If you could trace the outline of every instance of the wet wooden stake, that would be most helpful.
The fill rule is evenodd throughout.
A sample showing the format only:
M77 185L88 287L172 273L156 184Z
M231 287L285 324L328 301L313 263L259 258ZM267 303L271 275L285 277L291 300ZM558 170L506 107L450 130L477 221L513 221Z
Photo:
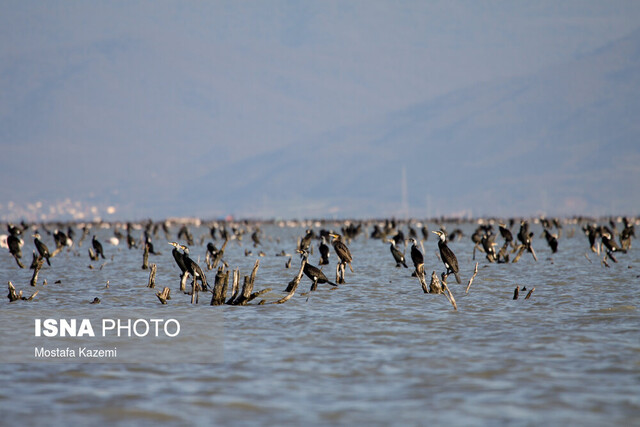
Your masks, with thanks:
M11 282L12 281L8 281L8 286L9 292L7 296L11 303L17 300L22 300L31 301L37 295L39 291L34 292L30 297L22 297L23 291L21 291L17 293L15 288Z
M535 289L535 287L531 289L527 294L525 298L525 300L530 298L532 294Z
M144 248L143 256L143 260L142 269L144 270L148 269L148 265L149 249L149 245L145 243Z
M227 289L229 272L224 270L224 268L220 267L217 272L215 277L215 281L211 300L210 305L220 305L224 304L226 297L226 291Z
M233 280L232 284L231 297L227 300L226 304L233 304L233 303L238 296L239 282L239 269L235 269L233 272Z
M39 258L35 265L33 274L30 283L31 286L36 286L38 277L38 274L40 270L43 266L44 259L43 258Z
M448 277L449 276L443 273L442 276L442 288L444 289L444 293L447 298L450 302L455 310L457 311L457 306L456 301L453 295L447 285L446 281Z
M519 285L517 285L514 291L513 300L517 300L519 295L519 289L520 289Z
M178 289L182 292L185 292L186 290L186 282L189 275L190 274L186 271L182 274L180 284L180 289Z
M478 270L478 262L476 262L473 275L472 276L469 281L465 291L465 295L469 290L473 281L477 274Z
M162 304L167 304L167 300L171 299L170 296L170 288L166 287L164 287L162 292L156 292L156 295Z
M442 294L443 292L442 286L439 278L434 270L433 272L432 270L431 281L429 287L426 291L423 285L423 290L425 293L429 293Z
M286 296L281 299L272 303L276 304L281 304L287 301L293 297L301 279L303 274L305 263L306 265L306 260L303 259L301 263L300 269L297 275L289 284L287 288L288 292L289 292Z
M524 245L520 245L518 251L517 255L516 256L513 260L512 263L517 263L522 255L525 249L526 249Z
M416 270L416 275L422 288L424 293L429 293L429 287L427 286L425 274L423 265L418 266L421 268L417 269Z
M155 263L151 265L147 288L154 288L155 286L155 279L156 271L157 267Z

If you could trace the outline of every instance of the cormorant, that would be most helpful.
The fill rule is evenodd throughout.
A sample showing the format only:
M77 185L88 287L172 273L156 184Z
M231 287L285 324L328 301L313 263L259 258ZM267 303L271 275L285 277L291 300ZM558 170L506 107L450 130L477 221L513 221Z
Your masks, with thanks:
M413 262L415 269L417 275L422 276L424 273L424 257L422 253L417 246L417 242L414 238L409 240L412 242L411 251L411 258Z
M253 242L253 246L256 247L261 244L259 236L260 230L259 228L255 228L257 229L252 233L251 237Z
M35 245L41 257L45 258L49 266L51 265L49 260L50 256L51 256L48 248L40 239L40 235L37 231L33 236Z
M183 258L183 255L178 249L180 245L176 242L170 242L168 243L174 247L174 249L172 249L172 254L176 263L180 269L181 271L180 277L181 279L181 285L186 272L187 273L188 273L186 265Z
M305 236L301 239L299 246L299 251L305 251L309 249L309 246L314 234L312 229L307 229L306 232Z
M558 241L556 236L552 234L546 229L543 232L543 236L546 240L553 253L556 253L558 248Z
M455 255L447 245L446 240L445 233L439 230L432 232L439 236L438 246L440 251L440 255L443 262L447 270L446 274L453 272L456 278L457 283L460 284L461 282L458 272L459 270L458 263L457 259Z
M326 238L322 235L322 239L319 245L319 251L321 256L319 264L322 265L328 265L329 263L329 259L330 253L328 245L326 243Z
M24 268L24 266L21 262L22 253L21 250L21 245L22 243L19 237L15 234L11 233L10 229L10 233L7 237L7 245L9 250L11 254L15 259L17 263L20 268Z
M626 253L627 251L619 246L613 237L611 233L607 230L602 233L602 242L609 252L613 253L614 252L619 252Z
M208 285L207 284L206 276L200 266L194 261L190 258L189 253L189 248L184 245L179 245L183 251L183 260L186 268L189 273L194 279L195 283L199 277L202 285L202 290L206 290Z
M93 235L92 238L92 245L95 251L96 259L99 254L104 260L105 258L105 257L103 253L103 248L101 243L97 240L95 235Z
M336 254L339 258L343 264L348 264L352 272L354 272L351 264L352 260L352 256L350 252L348 247L343 243L339 234L331 233L330 236L334 238L332 243Z
M396 247L396 243L395 239L389 239L388 241L390 244L390 250L393 256L396 263L396 267L404 266L405 268L409 268L408 267L405 261L405 257L403 253Z
M499 223L499 230L501 235L504 239L506 244L511 245L513 241L513 236L511 232L506 226L504 223Z
M304 274L313 282L311 289L311 291L315 291L317 287L317 284L321 284L326 283L333 286L337 286L336 284L328 280L325 274L317 267L309 264L308 259L308 251L300 251L303 259L307 260L303 269Z

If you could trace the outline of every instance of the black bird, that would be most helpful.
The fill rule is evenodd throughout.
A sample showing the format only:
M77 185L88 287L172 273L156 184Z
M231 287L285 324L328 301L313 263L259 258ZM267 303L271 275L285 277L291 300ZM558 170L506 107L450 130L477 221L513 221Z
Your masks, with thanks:
M513 241L513 236L511 232L506 226L504 223L499 223L499 230L501 235L504 239L506 244L511 245Z
M310 290L315 291L318 284L328 283L328 284L333 286L337 286L336 284L328 280L325 274L319 268L308 263L308 251L301 251L303 259L307 260L303 269L304 274L313 282L312 286Z
M96 259L99 254L104 260L105 258L105 257L103 253L103 248L101 243L97 240L95 235L93 235L92 238L92 245L95 251L95 252Z
M24 268L24 266L21 262L22 253L21 250L21 245L22 243L20 239L16 234L10 233L7 237L7 245L11 254L15 259L17 263L20 268Z
M352 260L352 256L348 247L343 243L339 234L331 233L330 236L334 238L332 243L336 254L339 258L343 264L348 264L352 273L354 271L351 264Z
M259 245L261 245L259 234L260 234L260 229L258 228L252 233L251 237L253 242L253 246L256 247Z
M611 233L607 230L602 232L602 242L609 252L613 253L614 252L619 252L626 253L627 251L619 246L613 237Z
M174 249L172 249L172 254L176 263L180 269L181 271L180 277L182 279L187 269L185 262L183 258L183 255L178 249L180 245L176 242L170 242L168 243L174 247Z
M457 259L455 255L447 245L446 242L445 232L439 231L432 231L439 236L438 246L440 251L440 255L443 262L447 270L446 274L453 272L456 278L457 283L460 284L461 282L458 272L459 270L458 263Z
M409 268L408 267L405 261L405 257L403 253L396 247L396 243L395 239L389 239L388 241L390 244L390 251L396 263L396 267L404 266L405 268Z
M301 239L299 246L299 251L305 251L309 249L309 246L314 234L312 229L307 229L306 232L305 236Z
M49 260L50 256L51 256L48 248L40 239L41 236L37 232L33 235L34 239L34 242L37 250L41 257L45 258L49 266L51 265Z
M329 264L329 260L330 252L328 245L326 243L326 238L323 236L321 241L319 245L319 251L321 256L319 264L322 265L327 265Z
M56 229L53 234L55 243L56 244L56 248L70 247L71 246L73 242L69 239L65 233L61 231Z
M186 269L192 276L195 283L199 277L202 286L202 290L206 290L208 286L205 274L199 265L189 257L189 248L184 245L179 245L183 251L183 259Z
M543 236L546 240L553 253L557 253L558 247L558 241L556 236L551 233L546 229L543 232Z
M424 257L422 253L417 246L417 242L415 239L411 239L412 244L411 249L411 258L413 262L415 269L416 274L420 276L424 275Z

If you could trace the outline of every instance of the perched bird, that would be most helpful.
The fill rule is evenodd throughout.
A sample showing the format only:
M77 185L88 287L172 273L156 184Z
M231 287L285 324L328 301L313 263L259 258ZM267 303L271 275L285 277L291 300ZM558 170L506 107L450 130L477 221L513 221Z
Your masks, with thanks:
M92 238L92 245L95 252L96 259L99 255L100 256L105 260L105 256L104 256L102 244L97 240L95 235L93 235Z
M321 256L319 264L322 265L328 265L329 263L329 259L330 253L328 245L326 243L326 237L323 236L321 241L319 245L319 249L320 255Z
M619 246L613 237L611 233L607 230L608 231L603 231L602 236L602 242L609 252L613 253L614 252L619 252L626 253L627 251Z
M51 256L48 248L40 239L40 234L36 232L33 236L34 238L34 242L37 250L41 257L45 258L49 266L51 265L49 260L50 256Z
M553 253L557 253L558 247L558 243L557 236L551 233L546 229L543 232L543 236L546 240Z
M439 236L438 246L440 251L440 255L443 262L447 270L446 274L453 272L456 278L457 283L460 284L461 282L458 272L459 271L458 262L456 257L452 250L447 246L446 242L446 238L444 232L438 230L432 232Z
M184 245L179 245L183 251L183 260L185 264L187 270L192 276L195 283L199 278L202 285L202 289L206 290L208 286L205 274L199 265L195 261L190 258L189 253L189 248Z
M59 230L56 229L53 234L55 243L57 248L67 247L71 247L73 243L69 237L63 232Z
M301 239L298 250L300 251L304 251L309 249L309 246L314 234L312 229L307 229L306 232L305 236Z
M334 238L332 243L336 254L340 260L344 264L348 264L351 272L355 272L354 271L351 264L352 260L352 256L348 247L343 243L339 234L331 233L330 236Z
M313 282L311 290L312 291L316 290L318 284L328 283L328 284L333 286L337 286L336 284L328 280L325 274L319 268L308 263L308 251L301 251L303 259L307 260L304 266L303 271L306 276Z
M261 245L260 236L259 238L260 230L258 227L253 233L252 232L251 238L253 242L253 246L256 247L259 245Z
M405 261L405 257L403 253L396 247L396 243L395 239L389 239L388 241L390 244L390 251L396 263L396 267L404 266L405 268L409 268L408 267Z
M22 241L18 236L20 232L14 227L9 226L8 229L9 233L7 237L7 245L9 250L11 254L15 259L17 263L20 268L24 268L24 266L21 262L22 252L21 253Z
M424 257L422 253L417 246L417 242L415 239L411 239L412 246L411 247L411 258L413 262L415 269L416 274L420 276L424 275Z
M511 232L506 226L504 223L499 223L499 230L501 235L504 239L506 244L511 245L513 241L513 236Z
M187 268L183 258L183 255L179 250L180 245L176 242L169 242L169 244L173 246L172 254L176 263L180 269L181 273L180 277L183 278L182 277L187 270Z

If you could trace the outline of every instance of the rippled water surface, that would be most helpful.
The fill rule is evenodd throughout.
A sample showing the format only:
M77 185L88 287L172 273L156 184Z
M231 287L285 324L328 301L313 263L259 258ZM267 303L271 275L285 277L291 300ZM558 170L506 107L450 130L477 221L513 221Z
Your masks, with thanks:
M463 291L473 271L471 234L475 225L462 225L465 237L449 244L459 259L463 284L449 283L459 308L455 312L445 296L424 294L409 269L396 269L387 244L368 238L369 230L350 243L355 274L347 270L347 283L336 289L321 284L316 292L308 294L310 282L304 277L296 295L283 305L267 304L282 297L287 283L295 276L300 263L295 255L290 269L285 268L286 257L274 256L282 250L293 253L304 228L263 226L263 246L254 249L247 234L241 243L230 241L224 260L248 275L260 250L264 251L255 285L257 290L269 287L274 290L263 296L267 305L209 307L208 296L192 307L189 296L178 294L178 270L162 232L153 242L162 255L150 255L149 263L157 263L157 287L170 286L174 298L162 307L151 289L145 288L149 272L141 269L143 251L107 244L113 229L94 230L106 249L107 261L91 262L87 254L90 239L52 259L52 266L41 269L35 301L0 302L0 310L17 315L27 307L57 308L61 317L99 297L102 307L152 308L160 314L174 310L203 317L215 310L224 314L224 363L154 364L154 354L137 364L2 364L2 424L142 424L325 424L421 425L434 423L464 425L509 424L640 425L640 277L640 253L635 246L607 268L590 249L586 238L577 227L574 238L565 237L572 226L566 226L558 254L552 255L535 224L537 263L526 253L517 264L490 264L478 253L479 270L468 294ZM6 249L0 251L0 277L30 294L31 269L19 270ZM443 271L434 234L424 243L426 271ZM198 243L211 241L207 227L191 228L196 240L190 254L204 265L205 246ZM512 300L515 285L535 290L530 300ZM183 346L207 346L212 344L187 337L169 351L180 352ZM31 261L32 240L28 232L23 250L25 265ZM323 268L330 278L335 277L336 255L332 252L330 265ZM2 346L7 348L15 337L4 332ZM311 263L318 265L317 241ZM52 236L43 235L45 243L54 247ZM245 257L245 248L254 252Z

